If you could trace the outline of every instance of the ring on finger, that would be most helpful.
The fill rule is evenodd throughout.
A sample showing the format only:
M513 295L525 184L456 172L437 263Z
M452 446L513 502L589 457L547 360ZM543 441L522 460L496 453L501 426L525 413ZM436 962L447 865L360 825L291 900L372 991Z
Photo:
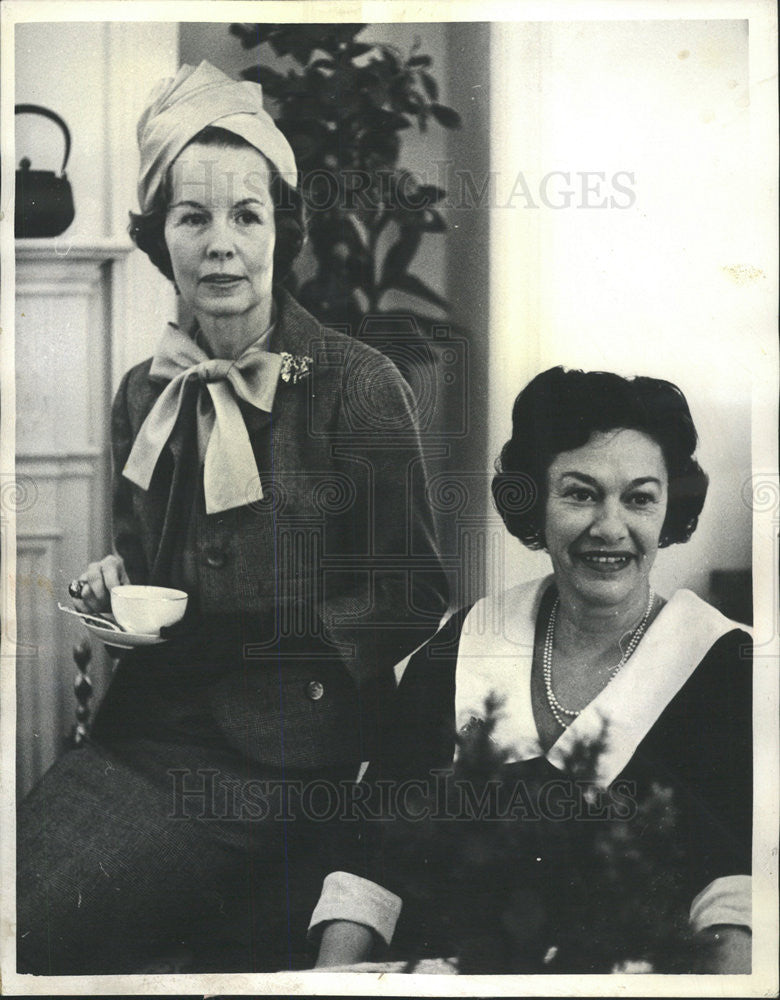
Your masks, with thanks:
M80 579L75 579L68 585L68 592L71 597L78 600L82 597L83 589L88 583L88 581Z

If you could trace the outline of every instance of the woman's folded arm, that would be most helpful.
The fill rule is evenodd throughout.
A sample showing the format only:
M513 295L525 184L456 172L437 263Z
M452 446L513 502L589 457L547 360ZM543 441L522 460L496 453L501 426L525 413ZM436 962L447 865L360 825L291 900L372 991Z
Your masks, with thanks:
M351 964L369 959L377 943L390 945L402 904L401 899L392 892L369 880L348 872L337 871L331 873L325 878L321 895L310 920L308 935L311 941L319 941L318 966Z

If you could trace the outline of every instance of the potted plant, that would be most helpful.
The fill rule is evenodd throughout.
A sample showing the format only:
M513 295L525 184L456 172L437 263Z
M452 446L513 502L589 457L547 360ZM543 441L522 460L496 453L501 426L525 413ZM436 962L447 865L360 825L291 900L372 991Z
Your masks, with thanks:
M677 973L690 971L695 957L685 888L686 846L678 826L673 791L657 783L624 800L596 787L591 777L608 742L607 725L596 740L576 742L565 761L566 782L551 780L536 761L508 764L510 749L496 745L492 737L501 703L489 697L482 720L476 720L458 736L459 756L445 783L406 802L409 822L390 815L385 820L385 849L402 892L408 927L396 934L394 959L406 961L405 971L414 972L419 962L435 957L453 959L459 973L477 974L654 972Z
M313 260L313 275L292 278L294 291L301 304L324 324L339 327L382 348L371 329L406 335L412 325L424 334L443 319L413 310L389 311L386 307L390 292L401 292L444 312L448 303L413 272L414 260L425 235L445 233L447 226L437 206L447 192L434 185L423 183L399 165L402 133L414 125L424 132L431 123L450 129L460 127L460 118L454 110L438 102L438 85L431 72L432 58L420 51L419 39L406 56L389 45L358 40L366 24L233 24L230 29L247 50L267 44L278 57L286 57L295 64L285 72L257 63L243 71L244 78L258 82L275 105L275 121L292 146L298 163L304 198L309 210L309 239Z

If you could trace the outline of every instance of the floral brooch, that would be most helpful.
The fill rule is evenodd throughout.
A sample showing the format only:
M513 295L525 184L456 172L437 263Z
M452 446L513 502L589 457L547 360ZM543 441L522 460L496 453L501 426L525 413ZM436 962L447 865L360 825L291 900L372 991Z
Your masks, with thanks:
M281 352L281 356L282 362L280 372L280 379L286 383L291 381L295 385L301 380L309 375L313 364L313 358L306 356L292 355L286 352Z

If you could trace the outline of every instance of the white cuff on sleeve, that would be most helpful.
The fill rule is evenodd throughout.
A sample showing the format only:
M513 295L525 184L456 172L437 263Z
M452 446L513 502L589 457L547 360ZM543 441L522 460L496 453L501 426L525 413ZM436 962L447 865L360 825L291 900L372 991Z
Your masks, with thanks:
M691 905L689 919L693 931L697 932L707 927L723 924L742 925L752 929L752 881L749 875L734 875L717 878L703 889L694 899Z
M383 939L386 944L390 944L403 903L399 897L375 883L350 873L338 871L330 873L324 880L322 892L310 920L308 935L311 940L318 925L335 920L346 920L367 926Z

